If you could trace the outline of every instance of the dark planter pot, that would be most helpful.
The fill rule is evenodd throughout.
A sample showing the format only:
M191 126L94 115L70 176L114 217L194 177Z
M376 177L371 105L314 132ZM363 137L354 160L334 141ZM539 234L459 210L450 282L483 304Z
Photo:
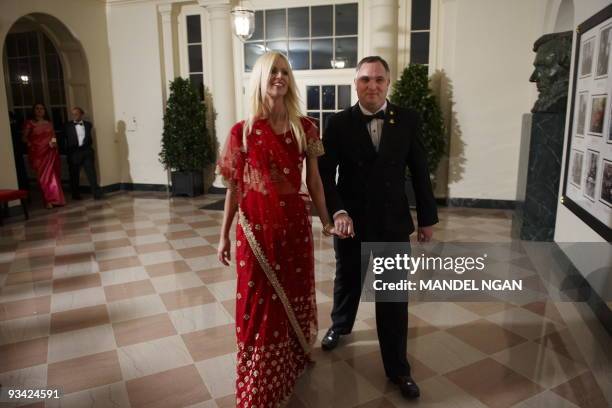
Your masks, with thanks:
M186 196L193 197L204 194L203 177L202 172L195 172L188 171L184 172L171 172L172 186L172 192L173 196L188 195Z

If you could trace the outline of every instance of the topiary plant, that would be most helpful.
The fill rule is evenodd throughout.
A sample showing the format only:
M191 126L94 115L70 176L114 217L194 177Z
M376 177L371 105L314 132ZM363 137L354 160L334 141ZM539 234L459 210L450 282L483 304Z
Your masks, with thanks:
M216 155L216 146L215 142L208 133L206 125L206 104L201 102L197 91L188 79L177 77L170 85L170 92L164 116L164 123L162 141L162 149L159 155L160 161L166 170L183 172L188 171L201 171L205 166L214 162Z
M422 140L427 153L427 157L430 173L435 180L435 173L440 161L446 150L445 131L441 111L437 102L429 87L428 73L428 69L426 65L416 64L411 64L405 68L400 79L394 84L391 99L393 103L399 106L416 110L421 115L422 121Z

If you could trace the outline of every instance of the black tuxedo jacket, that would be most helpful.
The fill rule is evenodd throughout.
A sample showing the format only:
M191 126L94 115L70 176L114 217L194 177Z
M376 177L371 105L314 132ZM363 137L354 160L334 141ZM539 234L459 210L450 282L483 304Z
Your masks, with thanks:
M363 241L392 241L392 237L407 236L415 230L405 190L406 165L410 170L416 198L418 226L429 226L438 222L436 204L431 185L425 152L421 139L421 120L417 112L398 107L388 102L378 153L374 147L361 111L357 104L328 118L323 135L324 155L320 157L319 164L328 210L332 216L339 210L346 210L354 222L357 238ZM336 167L338 171L338 179L336 184Z
M75 150L79 147L77 134L74 122L70 121L64 124L64 133L66 148L68 152ZM85 138L83 142L83 148L92 147L92 138L91 133L92 127L92 123L84 120L85 134Z

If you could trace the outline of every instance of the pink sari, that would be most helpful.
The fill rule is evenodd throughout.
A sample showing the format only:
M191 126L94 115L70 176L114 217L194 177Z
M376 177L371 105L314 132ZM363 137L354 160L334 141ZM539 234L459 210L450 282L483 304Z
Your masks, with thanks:
M43 200L45 204L62 205L66 204L61 184L61 167L60 158L57 147L53 147L49 146L49 142L55 136L52 124L49 122L35 123L29 119L24 125L24 131L29 129L28 142L28 156L31 168L36 172L41 190L43 194Z
M310 348L317 336L317 321L314 279L314 258L310 217L301 176L305 157L322 155L323 151L317 128L305 117L301 122L307 137L307 149L300 153L294 136L290 131L281 135L275 134L265 120L255 121L252 131L247 137L247 150L242 147L242 121L233 127L219 162L219 170L231 187L237 191L239 202L239 217L236 235L237 290L236 303L236 334L238 345L236 393L236 406L242 408L260 407L271 408L280 406L290 399L296 380L310 361Z

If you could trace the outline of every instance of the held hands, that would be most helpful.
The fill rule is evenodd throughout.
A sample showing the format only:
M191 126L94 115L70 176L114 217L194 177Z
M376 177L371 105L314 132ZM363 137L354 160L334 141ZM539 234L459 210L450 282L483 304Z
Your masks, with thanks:
M52 149L53 148L57 147L57 142L56 138L52 138L49 143L49 145Z
M231 260L231 256L230 252L231 244L229 237L221 237L218 247L217 256L219 261L226 266L229 266Z
M418 242L430 242L432 238L433 234L433 227L431 226L428 226L424 227L418 227L418 229L417 238Z
M334 223L333 234L338 236L339 238L344 239L350 237L354 237L355 235L354 231L353 222L349 215L345 213L342 213L337 215L334 219Z

